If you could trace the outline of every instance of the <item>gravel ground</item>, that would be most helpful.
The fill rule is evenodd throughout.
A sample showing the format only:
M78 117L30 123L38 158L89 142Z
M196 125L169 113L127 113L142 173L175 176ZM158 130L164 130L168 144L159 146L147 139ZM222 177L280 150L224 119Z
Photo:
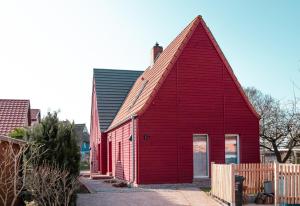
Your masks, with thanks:
M207 194L196 187L194 187L191 185L181 185L168 187L144 188L117 188L113 187L108 183L104 183L103 180L91 180L87 178L81 178L81 182L86 185L86 187L92 192L89 194L78 194L77 206L82 206L148 206L216 206L220 205L220 204L207 195Z

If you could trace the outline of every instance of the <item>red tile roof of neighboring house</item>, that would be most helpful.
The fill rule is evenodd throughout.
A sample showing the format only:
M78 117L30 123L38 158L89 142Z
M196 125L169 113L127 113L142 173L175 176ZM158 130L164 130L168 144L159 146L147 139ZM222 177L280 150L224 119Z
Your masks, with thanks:
M156 94L171 69L180 55L187 42L188 42L194 31L196 27L200 25L204 27L208 36L212 42L219 55L229 72L240 91L251 111L259 118L259 116L253 107L244 93L242 88L234 74L230 66L225 57L214 38L201 16L197 16L166 48L157 59L152 67L148 67L142 75L136 81L124 102L119 111L112 122L107 131L108 131L116 127L125 122L134 115L139 115L143 113L147 108Z
M29 113L30 105L30 101L28 100L20 100L4 99L0 99L0 135L7 135L14 129L20 127L24 127L28 126L28 122L30 121Z
M40 112L40 109L32 109L30 110L31 114L31 120L38 120Z

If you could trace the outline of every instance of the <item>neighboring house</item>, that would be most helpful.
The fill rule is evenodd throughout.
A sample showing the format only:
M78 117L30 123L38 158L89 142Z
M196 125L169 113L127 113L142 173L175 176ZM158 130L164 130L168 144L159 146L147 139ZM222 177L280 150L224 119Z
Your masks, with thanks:
M136 184L171 183L189 183L199 178L206 178L210 176L210 162L223 163L227 162L244 163L255 163L260 161L259 148L259 117L250 103L221 50L202 18L198 16L164 49L157 44L153 47L151 64L142 74L138 71L94 69L91 120L91 173L110 174L117 178Z
M31 126L32 122L36 122L40 121L40 111L36 110L32 111L30 108L30 101L28 100L4 99L0 99L0 174L0 187L6 188L0 191L0 196L5 197L1 195L9 194L9 199L13 199L13 185L8 180L14 178L12 171L16 168L11 168L15 157L11 154L16 154L21 145L26 143L25 141L12 138L8 137L11 131L17 128L25 128ZM9 146L12 146L13 150L8 150ZM7 156L7 152L10 156ZM16 205L20 205L17 202ZM9 172L4 173L8 170ZM8 163L12 161L9 165Z
M261 150L261 162L265 163L276 162L277 162L277 159L274 152ZM289 158L286 163L289 163L300 164L300 147L297 147L293 148L291 156ZM283 148L278 150L280 151L280 152L283 157L285 156L288 150Z
M31 112L31 126L32 126L41 122L41 114L40 109L32 109L30 110Z
M10 132L16 128L26 127L31 126L31 118L30 101L28 100L5 99L0 99L0 135L3 135L8 136Z
M80 148L81 156L81 160L84 161L89 161L90 153L90 139L89 141L90 136L88 132L87 128L85 124L75 124L75 130L77 137L78 135L79 140L78 144Z

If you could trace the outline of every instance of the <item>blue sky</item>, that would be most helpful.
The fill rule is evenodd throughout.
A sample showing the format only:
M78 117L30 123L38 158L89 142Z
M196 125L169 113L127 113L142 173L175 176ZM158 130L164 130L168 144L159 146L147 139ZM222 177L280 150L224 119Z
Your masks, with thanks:
M240 82L244 86L253 86L277 98L285 101L293 96L293 82L297 83L295 89L296 96L300 94L300 1L293 0L285 1L268 0L246 1L215 1L211 0L203 1L199 0L191 1L162 1L154 0L148 1L128 0L124 1L102 0L53 0L49 1L39 0L0 0L0 98L23 98L30 99L33 108L41 108L44 115L49 110L61 110L61 117L69 119L79 123L84 122L89 123L90 115L92 80L92 68L101 68L134 69L144 70L150 63L150 50L156 41L165 47L197 15L202 15L228 60Z

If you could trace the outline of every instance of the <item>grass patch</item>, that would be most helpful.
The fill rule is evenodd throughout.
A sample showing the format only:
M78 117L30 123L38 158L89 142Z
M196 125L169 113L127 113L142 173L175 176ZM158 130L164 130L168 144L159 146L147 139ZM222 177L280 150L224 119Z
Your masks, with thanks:
M205 192L208 193L212 190L211 189L210 187L206 187L204 188L200 188L200 190Z

